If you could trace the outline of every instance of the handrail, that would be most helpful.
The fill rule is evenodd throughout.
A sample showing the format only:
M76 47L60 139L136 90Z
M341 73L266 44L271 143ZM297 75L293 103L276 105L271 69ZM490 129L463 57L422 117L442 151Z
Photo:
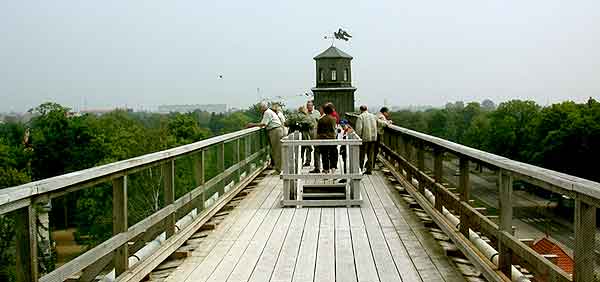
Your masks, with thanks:
M94 167L28 183L18 186L2 189L0 189L0 215L26 205L15 205L15 202L45 193L53 192L73 186L79 185L108 176L128 172L133 169L140 168L160 162L170 160L202 149L213 145L242 137L251 134L260 130L260 128L250 128L214 137L186 145L181 146L120 161L100 166Z
M95 277L112 259L116 272L119 281L139 281L184 242L193 232L213 215L264 169L268 155L265 130L258 128L251 128L211 138L190 144L117 162L0 190L0 216L14 211L16 235L17 281L63 281L76 273L81 272L87 277ZM112 181L113 203L113 236L74 259L44 275L38 273L38 225L40 213L37 206L53 198L108 181ZM127 191L128 175L155 166L162 167L163 196L164 207L131 226L127 222ZM196 185L183 196L175 197L176 158L194 156L193 171ZM141 249L146 242L154 240L156 236L162 237L160 248L145 260L132 267L128 263L129 253ZM217 146L216 173L210 180L205 179L205 151L212 146ZM232 164L227 168L225 164L225 144L233 144L231 152ZM176 223L180 217L183 223ZM40 227L47 231L48 227ZM242 141L245 147L241 147Z
M513 160L497 155L459 144L437 137L429 135L405 128L393 125L388 125L389 130L395 131L427 143L431 145L440 147L449 152L458 156L464 156L476 161L484 163L523 176L530 177L565 190L564 192L576 192L588 196L600 201L600 183L544 168Z
M384 134L380 139L380 147L384 162L405 186L406 191L410 193L431 217L484 274L490 280L495 281L502 276L520 279L518 272L514 272L513 264L526 265L536 276L544 281L595 281L594 266L595 262L596 210L600 205L600 183L513 160L395 125L385 125ZM575 201L574 223L574 270L572 276L529 247L515 236L512 224L513 216L513 182L515 178L549 191L569 197ZM471 192L469 162L473 162L497 171L497 182L499 202L499 222L495 223L470 204ZM443 178L444 153L450 153L459 159L457 189L450 188ZM432 175L425 171L425 151L433 153L433 167ZM482 241L477 234L479 232L497 243L495 246L488 245L481 250L476 247ZM346 114L351 122L356 120L357 114ZM485 262L480 260L484 251L490 255Z

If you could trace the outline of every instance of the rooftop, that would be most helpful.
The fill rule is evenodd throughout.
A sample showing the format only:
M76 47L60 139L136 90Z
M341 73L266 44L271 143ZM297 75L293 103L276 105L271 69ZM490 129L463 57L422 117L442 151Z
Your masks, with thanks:
M329 58L345 58L352 59L353 57L337 48L334 46L330 46L330 47L321 53L314 57L315 61L316 59Z

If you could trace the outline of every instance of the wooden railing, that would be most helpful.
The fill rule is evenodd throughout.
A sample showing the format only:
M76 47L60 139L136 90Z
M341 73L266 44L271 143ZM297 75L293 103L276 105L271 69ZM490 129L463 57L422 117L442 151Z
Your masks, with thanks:
M302 140L302 136L299 131L295 131L282 139L283 170L281 176L283 180L283 193L282 206L346 206L361 205L362 201L360 189L362 176L360 172L359 157L359 148L362 143L362 141L355 132L350 133L347 139L334 139ZM342 164L345 167L340 167L335 174L315 173L302 174L302 166L303 164L301 156L303 146L314 146L316 151L321 146L336 146L345 147L347 156ZM344 184L327 184L323 183L316 185L323 188L330 187L323 192L327 192L337 186L343 187L345 199L305 199L304 194L304 188L311 184L304 184L308 180L318 181L325 180L345 180ZM327 197L327 193L323 193L323 197Z
M181 245L190 236L264 169L268 156L268 147L264 130L253 128L230 133L183 146L101 166L0 190L0 216L15 216L16 237L17 281L65 281L77 274L80 280L91 280L102 270L112 264L115 270L118 281L139 281ZM112 214L113 236L63 265L46 273L38 273L38 238L37 217L39 203L46 203L52 199L82 189L87 189L104 182L112 182ZM161 167L164 206L131 226L127 222L128 214L128 175L154 167ZM175 161L185 157L193 157L193 174L195 186L187 188L185 195L175 198L175 180L178 167ZM128 261L130 254L142 248L146 242L154 240L161 233L166 237L157 250L145 259L129 268ZM197 211L191 222L184 227L176 226L177 220L189 214L192 210ZM207 163L205 154L209 150L216 153L215 163ZM209 166L213 168L211 178L205 175Z
M600 183L512 160L398 126L387 126L380 143L383 161L392 167L395 175L403 179L407 190L431 216L440 227L483 273L491 281L504 281L511 278L511 266L517 264L524 266L533 273L537 281L598 281L595 273L596 245L596 208L600 206ZM575 206L573 227L575 240L574 255L574 270L572 276L535 251L515 236L513 229L513 183L516 179L574 200ZM495 223L470 204L471 191L469 163L475 163L497 172L497 179L499 210L499 224ZM452 155L459 159L458 187L449 187L443 180L443 163L445 155ZM488 257L469 240L474 231L491 239L497 252ZM425 154L432 155L433 160L432 171L426 171L425 162ZM449 212L461 220L458 226L448 219ZM356 116L349 113L348 118L353 121ZM497 265L491 262L495 260ZM435 199L433 204L431 198Z

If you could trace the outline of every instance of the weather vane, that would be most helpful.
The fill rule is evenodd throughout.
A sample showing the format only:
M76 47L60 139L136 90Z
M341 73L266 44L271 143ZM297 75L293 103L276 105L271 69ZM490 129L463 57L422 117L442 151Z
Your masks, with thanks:
M331 39L332 41L332 46L334 45L334 41L335 39L340 40L349 41L350 37L351 38L353 37L346 31L341 28L339 28L338 31L333 33L333 36L329 35L325 35L324 38L325 39Z

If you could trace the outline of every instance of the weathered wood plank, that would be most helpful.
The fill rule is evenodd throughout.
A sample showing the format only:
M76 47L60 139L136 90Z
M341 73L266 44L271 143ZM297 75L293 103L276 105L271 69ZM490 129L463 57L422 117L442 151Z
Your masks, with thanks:
M354 254L358 281L380 281L368 236L364 223L360 209L356 208L350 208L348 211Z
M16 273L17 281L23 281L30 282L37 281L38 274L37 253L37 237L36 214L35 207L31 205L27 207L20 209L15 212L15 227L16 249Z
M334 218L335 224L335 273L336 281L357 281L357 275L355 261L355 255L349 221L347 208L335 208Z
M320 282L335 281L335 270L336 266L335 247L335 210L332 208L323 208L321 212L321 220L319 228L318 245L317 256L314 279L315 282Z
M319 232L321 213L321 208L310 208L308 211L308 215L306 221L296 264L292 281L295 282L312 282L314 278L317 249L319 238Z
M127 176L124 176L113 180L113 235L118 235L116 234L127 232L128 228L127 213L128 215L127 208L128 199L127 188ZM128 269L128 244L123 244L115 250L114 259L116 277Z
M279 255L295 213L295 209L283 209L282 213L278 221L274 230L268 240L264 249L261 254L256 265L252 271L252 273L248 281L257 282L264 281L268 281L272 274L278 259Z
M270 281L276 282L287 281L291 281L293 276L294 269L304 227L308 213L308 209L296 209L293 220L286 237L280 254L271 277Z
M280 223L280 217L282 213L282 209L271 209L249 244L244 253L240 258L239 261L226 281L235 282L245 282L249 280L252 273L259 260L260 256L264 249L267 243L269 238L275 231L278 223Z
M375 194L379 197L384 207L404 245L414 265L423 281L464 281L464 277L455 268L450 260L442 249L414 214L406 207L399 202L399 196L391 188L386 185L381 177L377 176L373 176L368 178L373 184ZM401 275L405 273L401 271Z
M200 276L207 277L212 272L206 273L208 267L204 264L209 255L215 256L211 253L215 252L221 239L228 233L231 228L240 222L241 216L247 212L247 208L257 206L257 202L261 203L271 194L273 186L261 184L256 191L247 196L238 207L231 211L224 221L219 224L218 228L207 237L192 253L192 257L187 259L179 268L166 279L166 282L174 282L185 281L192 276L195 271L201 272ZM270 176L263 179L260 183L279 180L276 177ZM204 270L198 270L201 266Z

